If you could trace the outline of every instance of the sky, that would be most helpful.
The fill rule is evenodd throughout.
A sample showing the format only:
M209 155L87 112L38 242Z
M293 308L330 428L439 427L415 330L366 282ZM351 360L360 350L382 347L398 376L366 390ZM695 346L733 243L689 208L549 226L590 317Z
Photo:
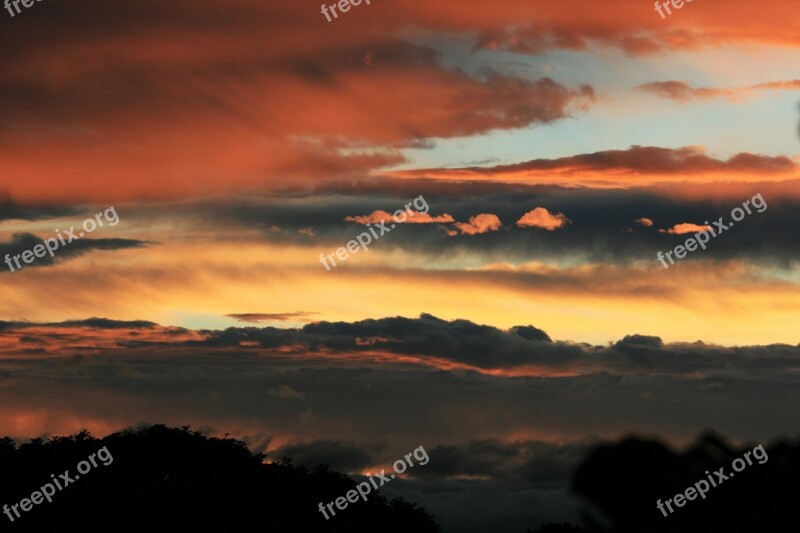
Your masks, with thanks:
M100 435L145 422L184 425L245 439L254 450L328 463L349 473L363 473L423 443L432 461L391 488L426 506L449 531L480 531L491 522L501 533L574 517L579 504L566 492L569 471L593 443L633 433L651 435L682 447L708 427L737 442L773 440L796 428L800 305L800 166L798 53L800 5L786 0L755 2L690 1L662 18L649 1L499 0L489 3L443 0L372 0L328 20L317 3L238 0L182 3L76 0L0 10L0 426L5 434L23 438L88 430ZM55 250L24 258L49 238Z

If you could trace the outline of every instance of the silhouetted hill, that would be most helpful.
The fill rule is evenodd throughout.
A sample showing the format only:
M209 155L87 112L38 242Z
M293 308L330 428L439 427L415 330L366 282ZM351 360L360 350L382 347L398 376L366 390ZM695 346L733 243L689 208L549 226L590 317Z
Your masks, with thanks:
M69 479L78 474L77 465L94 453L95 468L88 462L81 467L86 473L54 493L51 504L45 500L25 512L18 506L19 518L9 509L13 522L4 514L0 515L4 531L45 531L45 527L72 527L85 531L130 531L144 529L186 531L192 528L231 530L236 527L253 527L274 532L318 531L325 532L437 532L438 527L426 511L400 499L388 501L381 494L370 494L367 502L352 503L327 522L318 510L319 502L331 502L355 487L356 482L345 475L319 467L311 470L285 462L264 464L264 456L251 453L243 443L234 439L209 438L186 428L179 429L157 426L126 430L98 440L86 433L44 440L39 439L19 445L7 437L0 440L0 503L10 507L68 471Z
M617 444L601 446L592 453L578 469L575 476L573 490L597 506L598 512L586 517L591 531L678 533L710 532L731 533L771 533L798 531L800 523L795 505L800 495L800 444L780 443L766 449L766 459L761 465L752 452L754 446L735 450L717 435L706 434L693 447L682 453L674 453L658 442L629 438ZM681 508L672 503L673 513L666 512L667 518L657 508L657 500L666 501L702 480L708 480L709 474L719 486L709 488L703 500L696 491L693 499L684 501ZM751 463L736 473L732 466L732 462L746 453L751 451ZM715 474L721 467L728 478L719 483Z

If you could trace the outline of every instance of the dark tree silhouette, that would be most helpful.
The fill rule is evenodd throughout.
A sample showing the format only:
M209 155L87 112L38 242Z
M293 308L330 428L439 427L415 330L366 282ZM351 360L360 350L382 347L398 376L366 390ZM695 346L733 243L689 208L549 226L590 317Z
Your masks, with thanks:
M273 532L317 531L326 532L406 532L435 533L439 528L426 511L400 499L389 501L379 493L371 494L366 502L359 500L327 521L318 510L318 502L331 502L356 486L356 481L321 465L310 470L286 460L279 463L264 463L264 455L251 453L242 441L207 437L186 427L178 429L157 425L145 428L126 430L97 440L86 432L48 440L36 439L19 445L9 438L0 438L0 504L13 505L30 496L43 485L68 470L71 477L76 476L78 463L105 446L113 460L107 467L97 460L98 465L55 494L50 504L45 500L17 518L12 523L6 515L0 515L5 531L44 531L48 528L73 526L84 531L130 531L144 529L185 531L195 528L229 531L242 527L254 527Z
M676 533L714 532L738 533L798 531L799 522L795 506L800 492L800 444L780 443L766 449L768 459L761 465L751 454L752 464L735 473L731 462L752 450L753 446L735 450L716 434L707 433L692 447L683 453L674 453L660 443L632 438L613 445L604 445L593 451L576 472L572 489L593 503L599 512L589 514L584 518L592 531ZM665 516L656 508L657 500L664 502L711 475L716 483L717 477L714 473L721 467L727 477L733 472L734 476L707 491L704 499L695 494L693 500L686 500L682 507L672 506L674 512Z

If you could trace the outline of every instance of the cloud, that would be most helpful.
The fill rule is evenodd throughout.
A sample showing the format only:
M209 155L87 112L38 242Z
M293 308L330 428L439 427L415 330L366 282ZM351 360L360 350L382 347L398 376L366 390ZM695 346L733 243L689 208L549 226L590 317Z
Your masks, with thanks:
M798 36L791 32L785 36L769 29L781 24L775 16L755 12L744 7L714 19L708 18L698 24L699 19L692 19L691 24L682 25L680 21L672 21L669 26L659 25L660 19L642 11L636 11L635 0L621 0L620 9L625 10L626 16L613 19L600 10L589 10L571 19L565 16L565 10L574 9L580 4L572 3L551 6L544 2L535 2L531 4L539 16L534 20L519 20L512 24L486 30L481 33L475 48L497 51L507 51L538 56L553 50L582 51L592 51L601 47L611 47L619 49L629 56L654 56L718 46L725 42L777 44L796 46ZM745 29L747 20L761 27L762 33ZM702 13L704 8L694 9Z
M428 468L415 471L414 475L424 479L451 478L504 480L522 482L529 486L548 488L563 487L569 484L572 472L591 449L595 446L596 442L590 439L580 442L558 444L530 439L522 439L508 442L495 439L487 439L449 445L439 445L428 450L431 459Z
M70 321L65 321L57 323L43 324L47 326L72 327L86 327L98 329L144 329L161 327L153 322L140 320L134 321L124 321L101 318L89 318L89 319Z
M653 222L651 219L644 217L637 219L633 222L641 225L645 227L651 227L653 226Z
M455 220L450 214L444 214L436 216L411 210L406 210L406 217L405 224L431 224L435 223L439 224L455 222ZM348 222L352 222L364 225L369 224L377 224L381 222L395 222L393 215L381 210L376 210L369 215L363 216L347 216L344 220Z
M213 16L218 4L209 1L191 12L179 7L161 7L163 16L157 24L129 8L91 2L82 11L50 10L61 18L60 23L45 17L27 33L4 32L0 45L16 42L37 43L9 60L0 77L0 96L16 110L5 114L0 137L10 155L0 169L19 178L4 185L9 193L20 200L64 199L73 201L153 198L209 196L232 191L277 188L289 179L300 184L326 179L348 179L405 162L404 148L430 146L433 139L475 135L494 131L552 124L590 107L596 98L591 85L568 86L548 77L533 79L487 69L476 75L459 66L448 66L436 45L419 46L397 32L407 25L374 10L364 16L383 19L379 25L341 40L341 22L324 28L300 6L265 7L239 2L227 5L225 17ZM76 180L52 180L65 167L75 174ZM120 182L113 188L102 180L112 169ZM102 24L92 14L96 10L105 14ZM283 46L275 46L272 39L282 39ZM135 152L122 148L136 144ZM265 27L272 38L265 42Z
M766 89L789 90L800 90L800 79L794 79L796 80L786 81L768 82L762 83L752 86L753 89Z
M78 209L61 205L36 203L30 204L21 204L16 202L9 196L0 193L0 221L17 219L26 220L39 220L74 215L81 211Z
M459 234L466 235L471 235L484 234L493 231L498 231L502 226L501 221L497 215L491 214L480 214L469 218L467 223L458 222L454 223L457 230L448 230L447 235L454 236Z
M564 227L571 222L563 213L559 213L551 214L546 208L538 207L524 214L515 224L519 227L536 227L545 229L549 231L553 231Z
M608 150L553 159L537 159L519 163L484 167L425 169L392 172L399 177L422 177L455 180L477 179L486 180L537 180L541 183L559 183L559 177L567 184L594 181L603 187L609 184L648 185L648 176L671 176L680 177L688 175L720 174L729 179L738 173L750 179L752 174L769 175L789 174L798 170L798 165L790 158L783 156L768 156L742 152L725 159L720 159L707 155L701 147L665 148L635 145L625 150Z
M664 82L653 82L641 85L636 88L639 90L652 93L660 97L670 99L681 102L684 102L695 99L700 100L707 100L722 96L726 97L734 102L741 91L736 89L694 88L684 82L674 81L666 81Z
M696 233L702 231L706 231L710 229L710 226L704 225L699 225L692 223L679 223L668 229L658 229L659 233L665 233L677 235L681 235L689 233Z
M286 385L282 385L276 388L272 388L267 391L269 395L273 396L277 398L289 399L305 401L305 395L301 392L297 391L294 389Z
M153 322L140 320L130 321L125 321L94 317L89 319L65 321L54 323L47 323L37 324L29 322L8 322L0 321L0 330L6 330L41 327L76 328L90 328L100 330L129 329L145 329L160 328L159 325Z
M388 428L400 432L410 430L453 436L478 424L487 409L510 408L509 415L519 421L532 419L531 432L576 425L583 432L602 427L610 420L585 412L586 403L613 396L615 405L632 405L629 401L650 390L651 400L667 410L676 397L705 397L708 410L718 403L725 412L737 413L736 422L762 411L738 410L757 396L763 404L776 405L775 418L760 422L774 425L792 415L791 406L773 403L798 384L794 369L800 360L800 346L782 344L728 347L700 342L668 343L653 335L633 334L606 346L552 340L531 325L504 330L464 320L444 320L426 314L414 319L399 317L353 322L323 322L298 328L236 328L200 332L134 324L129 328L113 322L111 328L34 324L2 324L0 331L0 374L25 369L23 382L7 382L0 393L6 405L14 390L26 395L38 378L53 387L37 399L37 406L52 398L55 411L74 404L96 405L95 414L118 419L121 411L140 421L152 415L163 422L167 405L178 419L221 416L227 426L258 416L264 426L278 425L290 433L304 431L301 420L312 420L315 436L343 433L384 435ZM434 401L448 414L447 420L419 418L417 410ZM676 418L678 425L707 422L708 412L703 410ZM499 431L517 435L521 428L493 418L484 422ZM118 400L98 404L91 391L95 389ZM387 338L379 345L358 344L357 338ZM186 412L185 406L199 403L215 406ZM79 386L87 388L81 397L65 393ZM416 382L419 394L409 399L407 388ZM647 403L637 402L634 411L653 409ZM54 373L83 379L53 380ZM157 381L158 403L149 405ZM115 409L115 401L129 405L128 411ZM386 406L385 412L375 412L375 401ZM552 418L553 404L564 416ZM241 347L242 338L256 345ZM770 392L763 397L756 395L757 389ZM722 391L737 391L733 399ZM469 474L452 469L452 475ZM371 428L367 420L380 422Z
M78 238L79 240L67 243L65 247L61 244L52 257L47 253L42 257L37 257L29 264L20 261L21 268L34 267L45 267L73 259L92 251L112 251L136 248L143 248L149 246L152 242L130 239L111 238L101 239ZM0 259L8 255L12 258L28 250L32 251L35 246L42 245L44 239L30 233L17 233L12 236L9 242L0 242ZM10 273L11 271L6 267L1 271ZM16 268L16 262L12 260L12 265Z
M310 468L320 465L327 465L333 470L345 472L356 472L376 463L376 453L380 448L370 450L360 446L337 440L328 440L319 439L304 443L290 444L267 452L267 456L277 460L287 457L292 459L293 464L304 465Z
M554 372L588 374L600 373L629 374L646 371L650 374L659 373L692 376L710 375L729 376L733 373L764 371L768 373L792 365L795 359L800 359L800 346L775 345L730 348L702 343L680 343L666 344L658 337L634 334L606 347L551 340L546 333L532 326L518 326L505 330L464 320L448 321L424 313L417 319L397 317L355 322L315 322L299 329L253 328L231 328L221 331L201 331L204 341L188 340L187 344L214 347L239 347L243 340L280 353L319 353L347 355L356 353L394 355L401 360L447 368L446 362L474 370L529 369L535 373ZM364 343L365 338L381 339L381 343Z
M509 330L509 331L526 339L537 341L552 342L550 336L542 330L533 326L515 326Z
M501 518L530 524L508 530L523 531L537 518L552 519L553 509L578 513L565 494L575 463L597 439L613 438L644 427L649 435L666 435L679 444L694 436L697 427L714 427L738 441L763 440L786 431L796 419L797 364L800 359L800 347L792 345L721 347L700 342L670 343L644 332L601 347L563 341L533 341L515 331L490 328L468 321L427 318L412 319L391 349L403 357L387 358L373 348L337 342L384 330L401 331L407 326L398 318L321 324L317 329L233 328L252 339L274 335L327 348L312 358L308 353L288 354L276 350L187 342L188 338L150 338L156 332L137 329L139 342L125 329L46 328L33 324L18 331L0 330L1 353L0 421L8 434L27 437L71 433L84 428L100 435L147 420L203 428L209 434L241 437L275 461L290 455L295 465L326 463L342 471L373 474L422 444L431 458L428 464L409 470L409 477L382 488L423 494L445 507L431 506L437 517L456 522L454 530L478 533ZM506 359L514 347L527 358L539 358L541 349L556 349L578 374L549 376L545 373L511 376L499 371L481 373L459 367L432 367L410 362L410 356L472 357L490 362ZM464 506L491 503L492 515L473 518L481 527L461 528ZM285 387L304 393L305 402L279 397ZM51 348L45 353L29 351L44 344ZM353 359L353 345L364 358ZM570 360L569 350L581 355Z
M660 97L680 102L687 102L693 100L707 100L720 97L725 97L734 102L741 100L745 96L757 90L800 90L800 80L766 82L742 88L696 88L684 82L676 81L650 82L637 87L640 91L648 92Z
M242 322L258 323L262 322L281 321L292 321L296 320L303 321L310 321L310 317L320 313L299 311L298 312L276 313L251 313L229 314L227 316Z
M288 181L301 185L320 180L361 178L406 161L405 148L430 146L433 141L550 124L572 117L596 103L595 88L579 78L520 74L513 55L565 50L605 54L608 45L638 55L751 43L796 46L799 32L783 28L796 9L789 6L780 13L737 6L718 14L693 5L694 12L709 15L689 22L673 21L668 25L626 0L615 17L599 8L541 1L503 0L500 5L464 12L456 2L434 4L418 1L360 12L361 30L343 37L341 29L354 18L320 25L325 17L309 14L307 6L286 4L259 5L241 0L229 2L221 15L218 1L201 0L192 8L143 0L140 11L127 5L88 0L77 7L53 6L30 27L8 23L0 38L0 49L11 50L16 43L26 43L17 53L7 54L0 78L0 98L9 105L0 132L5 154L0 172L17 177L3 186L20 201L51 199L172 198L281 187ZM490 58L497 68L487 71L483 58ZM119 178L113 187L104 178L112 173ZM790 87L793 82L770 82L773 87ZM56 179L67 169L73 179ZM145 16L147 12L160 12L158 20ZM460 42L458 53L446 43ZM419 40L411 27L428 36Z

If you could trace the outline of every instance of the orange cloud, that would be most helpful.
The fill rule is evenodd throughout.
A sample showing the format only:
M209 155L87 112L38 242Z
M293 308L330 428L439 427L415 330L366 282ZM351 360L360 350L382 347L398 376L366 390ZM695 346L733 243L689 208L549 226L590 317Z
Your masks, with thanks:
M30 91L14 112L5 113L0 135L5 155L0 161L0 174L15 177L0 188L19 201L50 199L81 201L162 197L211 196L225 192L279 187L289 178L302 182L358 176L406 161L399 150L426 138L471 135L554 122L591 103L595 95L590 87L569 88L548 78L531 81L495 74L477 79L461 71L446 69L436 62L433 54L409 44L385 44L370 67L350 61L346 50L328 57L309 56L290 68L267 67L274 59L229 57L226 63L249 64L247 76L225 76L211 66L209 76L199 79L189 65L157 74L130 67L139 80L135 92L118 78L126 75L100 67L81 76L69 72L78 86L67 98L59 92ZM58 84L31 72L27 85ZM92 96L112 92L116 104ZM62 69L80 68L68 61ZM109 187L108 176L115 177L115 187ZM80 124L68 129L59 124ZM0 73L0 93L4 83Z
M550 49L585 50L612 45L634 55L724 45L777 44L794 47L800 43L800 30L785 23L800 16L797 2L777 2L772 10L748 1L724 7L694 5L690 14L665 23L638 0L619 0L614 9L584 0L500 0L468 10L458 0L386 2L328 24L318 10L297 2L228 1L221 11L219 1L199 0L187 6L144 0L134 5L87 0L78 6L55 6L35 25L8 24L0 36L0 48L18 50L4 59L0 89L5 104L0 133L0 188L22 201L49 199L85 201L218 195L324 179L360 177L405 161L401 149L432 138L450 138L553 123L592 105L597 95L590 85L567 86L553 79L486 73L471 75L460 65L446 68L432 45L419 45L407 28L416 28L434 37L451 36L472 40L475 48L534 54Z
M733 101L739 96L741 90L733 89L695 88L683 82L675 81L667 81L663 82L654 82L641 85L637 87L637 89L654 94L661 97L670 99L681 102L685 102L693 99L704 100L723 96Z
M720 97L725 97L732 101L739 101L745 95L757 90L769 89L774 90L800 90L800 80L761 83L743 88L695 88L683 82L677 81L654 82L640 85L637 89L680 102L686 102L692 100L705 100Z
M502 226L501 220L495 214L480 214L470 218L466 223L458 222L454 224L459 231L449 230L448 235L453 236L458 235L460 230L460 234L471 235L482 234L499 230Z
M798 164L790 158L783 156L769 156L742 152L725 159L716 158L706 154L703 148L694 146L673 149L649 146L634 145L626 150L607 150L552 159L538 159L512 164L483 167L425 169L391 172L392 176L402 178L422 178L450 180L465 180L517 182L579 186L615 187L620 186L643 186L672 181L679 177L683 182L688 175L705 181L740 179L746 181L752 180L753 174L778 176L783 179L790 179L796 176Z
M406 215L406 220L402 223L411 224L450 223L455 222L455 220L451 215L447 214L436 216L432 216L427 213L417 212L409 209L405 211ZM387 212L381 210L377 210L369 215L363 216L347 216L344 220L348 222L352 222L364 225L369 224L377 224L383 222L396 222L392 215Z
M545 229L549 231L553 231L557 229L565 227L571 220L561 213L551 214L546 208L538 207L533 210L524 214L515 224L519 227L536 227Z
M706 231L710 229L710 226L704 225L699 225L691 223L681 223L675 225L671 228L667 230L663 229L657 230L661 233L665 233L677 235L681 235L689 233L694 233L702 231Z
M800 79L794 79L796 80L787 81L771 82L763 83L753 86L753 88L758 89L767 89L790 90L800 90Z
M651 227L653 226L653 222L650 218L643 217L633 221L645 227Z

